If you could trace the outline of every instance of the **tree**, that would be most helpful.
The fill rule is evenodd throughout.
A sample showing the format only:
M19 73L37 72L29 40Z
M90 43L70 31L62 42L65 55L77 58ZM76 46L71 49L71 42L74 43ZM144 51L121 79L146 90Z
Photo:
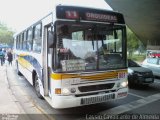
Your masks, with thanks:
M0 44L14 45L13 44L13 37L14 31L13 31L4 24L0 23Z
M127 30L127 49L129 53L129 57L132 57L133 52L139 48L140 42L140 41L135 35L128 27Z

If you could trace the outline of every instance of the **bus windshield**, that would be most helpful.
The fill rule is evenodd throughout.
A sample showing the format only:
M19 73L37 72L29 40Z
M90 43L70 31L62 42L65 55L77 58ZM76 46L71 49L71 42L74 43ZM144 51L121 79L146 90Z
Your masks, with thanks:
M103 24L93 23L85 23L65 22L57 22L56 27L56 35L57 40L56 45L56 52L57 54L55 63L58 63L56 69L60 70L62 72L68 72L85 71L106 70L119 69L126 68L125 55L123 55L123 46L122 44L124 39L124 35L123 33L125 28L124 26L116 25Z

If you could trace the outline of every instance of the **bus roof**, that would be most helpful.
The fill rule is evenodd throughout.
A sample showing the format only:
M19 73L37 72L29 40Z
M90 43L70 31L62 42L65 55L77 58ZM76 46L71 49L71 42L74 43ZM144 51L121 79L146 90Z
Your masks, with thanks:
M122 14L121 13L110 10L97 8L88 7L78 6L60 5L56 5L55 10L54 10L45 16L41 19L37 20L37 22L35 22L31 25L27 27L26 28L19 31L14 34L13 37L17 36L17 35L33 26L38 22L42 20L46 17L54 12L55 12L56 16L58 19L62 19L79 20L94 21L101 22L107 22L112 23L125 24L124 18ZM77 14L77 16L74 15Z

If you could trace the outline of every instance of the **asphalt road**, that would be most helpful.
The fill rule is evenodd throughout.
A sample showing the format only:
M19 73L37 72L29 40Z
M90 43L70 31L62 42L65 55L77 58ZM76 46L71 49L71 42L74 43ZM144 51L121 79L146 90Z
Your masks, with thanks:
M129 93L127 97L123 99L98 104L94 105L90 105L79 107L64 109L55 109L50 106L45 100L40 99L37 97L34 89L29 83L23 76L18 76L16 73L15 69L11 67L8 67L7 70L8 79L11 87L13 89L13 93L16 97L18 101L26 112L28 114L42 114L48 118L48 119L59 120L88 120L111 119L132 119L150 117L160 119L160 116L155 116L160 113L159 109L160 103L160 79L156 78L154 83L148 86L137 86L131 89L129 89ZM140 116L142 115L146 114L145 115L147 116ZM107 115L112 115L110 116ZM121 115L119 116L116 115Z

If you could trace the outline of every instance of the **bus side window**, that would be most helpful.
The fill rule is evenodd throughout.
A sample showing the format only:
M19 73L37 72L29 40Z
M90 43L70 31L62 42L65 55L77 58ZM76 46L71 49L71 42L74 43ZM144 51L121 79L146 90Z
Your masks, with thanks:
M29 28L27 31L27 51L31 51L32 49L32 28Z
M19 49L19 35L17 35L16 40L16 49Z
M20 37L19 41L20 39L19 47L20 51L21 50L23 46L22 33L21 33L19 37Z
M42 38L42 24L40 23L36 25L33 30L33 51L36 52L40 53L41 52Z
M26 31L24 31L23 36L24 41L23 44L23 50L27 50L27 44L26 35Z

